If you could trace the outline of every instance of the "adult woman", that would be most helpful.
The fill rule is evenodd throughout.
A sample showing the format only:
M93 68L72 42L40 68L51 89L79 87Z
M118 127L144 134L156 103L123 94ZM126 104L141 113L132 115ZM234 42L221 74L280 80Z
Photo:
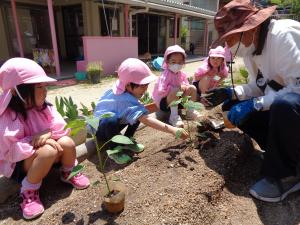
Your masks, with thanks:
M249 83L231 88L222 88L211 90L207 100L213 105L217 105L227 100L223 106L223 110L229 110L228 119L234 124L257 141L261 148L265 150L262 170L264 178L250 188L250 194L263 201L276 202L283 200L288 194L300 189L300 180L298 172L300 157L300 143L298 142L300 126L300 23L292 20L271 20L270 17L275 10L275 6L263 9L259 9L246 0L234 0L223 7L215 16L215 25L219 35L217 42L224 41L230 47L232 54L243 57L247 69L249 73Z

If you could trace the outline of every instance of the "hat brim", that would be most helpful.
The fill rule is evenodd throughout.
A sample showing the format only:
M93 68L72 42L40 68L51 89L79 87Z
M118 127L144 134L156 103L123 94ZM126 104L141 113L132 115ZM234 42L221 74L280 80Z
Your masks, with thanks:
M124 93L125 89L126 89L126 85L123 83L118 79L112 89L114 94L119 95L123 93ZM150 75L141 80L138 84L142 85L144 84L148 84L156 80L158 78L153 74L151 73Z
M214 46L218 45L223 42L225 38L233 34L238 33L245 32L250 30L258 26L266 20L275 12L276 8L276 6L272 6L270 7L258 10L257 13L254 14L248 18L242 26L236 29L234 29L224 34L215 41L213 42L212 46Z
M225 58L224 55L220 54L212 54L208 56L210 57L214 57Z
M49 77L47 76L39 76L41 77L37 77L29 78L29 79L24 81L23 83L28 83L26 84L33 83L48 83L55 82L58 80Z
M157 78L154 74L150 74L150 75L141 80L139 84L148 84L156 80L157 80Z

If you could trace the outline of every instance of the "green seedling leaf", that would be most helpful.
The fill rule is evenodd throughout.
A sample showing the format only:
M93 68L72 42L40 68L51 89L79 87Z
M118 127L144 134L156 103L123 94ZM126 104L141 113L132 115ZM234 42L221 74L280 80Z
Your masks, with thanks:
M145 146L141 144L137 143L129 145L125 145L121 147L124 149L126 149L134 152L139 153L143 151L144 151Z
M65 129L68 128L72 129L71 130L70 134L71 136L75 136L79 131L86 128L86 124L84 120L82 119L77 119L69 121L68 120L67 126L66 124Z
M121 135L115 135L111 140L112 142L120 144L134 144L131 139L125 136Z
M116 113L110 112L103 114L99 117L100 119L109 118L113 117L115 114Z
M96 107L96 106L95 102L91 102L91 106L93 110L94 111Z
M122 146L117 146L112 150L110 150L110 149L106 151L108 156L109 155L115 154L121 152L122 152Z
M184 103L183 107L188 110L193 110L191 109L200 110L201 108L201 103L192 101L187 101L189 102Z
M92 127L93 129L97 131L99 124L100 118L98 117L87 117L86 119L86 123Z
M70 174L67 178L67 180L71 180L70 179L75 176L83 170L84 166L79 164L75 166L72 170Z
M180 99L176 101L172 101L169 106L169 107L173 107L179 105L182 101L182 99Z
M184 92L180 91L179 90L176 94L177 97L181 97L182 96Z
M185 96L183 97L182 98L182 102L187 102L190 96Z
M126 154L122 153L118 153L114 154L108 155L108 157L118 164L125 164L131 161L131 157Z
M86 106L82 103L80 103L82 107L80 110L84 116L89 116L90 114L88 107Z
M181 137L183 130L182 129L178 129L176 132L175 138L178 139Z

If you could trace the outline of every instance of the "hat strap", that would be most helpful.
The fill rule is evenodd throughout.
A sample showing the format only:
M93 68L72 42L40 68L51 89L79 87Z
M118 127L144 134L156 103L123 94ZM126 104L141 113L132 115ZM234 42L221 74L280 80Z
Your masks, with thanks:
M26 102L21 95L18 90L16 86L14 86L14 88L19 98L26 104Z
M239 41L238 46L234 54L234 58L235 57L237 52L238 52L242 39L244 32L242 32L240 36L240 37Z

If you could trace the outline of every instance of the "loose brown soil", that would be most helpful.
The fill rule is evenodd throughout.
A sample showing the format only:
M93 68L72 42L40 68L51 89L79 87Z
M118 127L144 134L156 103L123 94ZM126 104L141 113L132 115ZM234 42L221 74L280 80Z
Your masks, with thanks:
M39 218L29 224L122 224L131 225L174 224L189 224L193 225L210 224L298 224L300 220L299 206L300 202L300 193L293 194L281 203L271 204L258 201L251 198L248 193L249 187L260 177L259 172L261 161L259 157L254 154L255 150L252 141L237 129L230 130L210 131L205 132L206 138L201 137L199 142L195 137L195 147L191 147L185 141L175 140L171 135L156 131L147 127L138 131L136 136L137 140L146 146L145 151L135 157L133 162L125 167L120 167L110 161L107 168L110 179L120 179L126 186L126 202L125 209L122 213L115 215L108 215L101 207L102 198L99 190L104 184L103 176L96 170L95 164L98 160L94 157L82 162L86 166L85 172L90 178L92 185L88 189L79 191L73 190L70 186L59 181L59 175L57 170L53 170L49 177L45 180L41 189L41 199L46 209L45 213ZM17 194L0 206L0 224L28 224L22 219L17 196ZM192 134L196 134L195 126Z

